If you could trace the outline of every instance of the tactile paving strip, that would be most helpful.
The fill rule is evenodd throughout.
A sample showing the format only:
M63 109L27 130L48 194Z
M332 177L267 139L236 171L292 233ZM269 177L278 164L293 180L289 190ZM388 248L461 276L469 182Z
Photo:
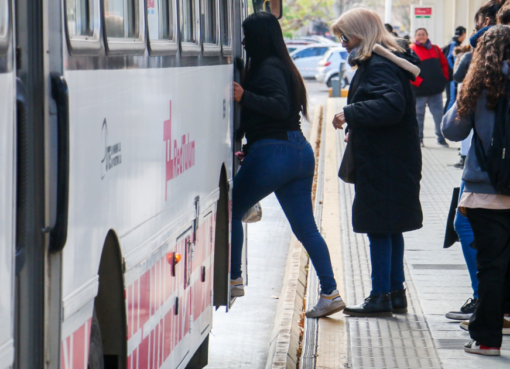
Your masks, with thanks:
M349 368L442 368L427 322L420 305L416 290L411 279L406 264L406 284L409 307L408 314L396 314L391 318L364 318L348 317L347 322L347 327L350 345ZM368 240L364 234L353 233L351 219L351 208L354 195L354 187L340 180L340 188L341 230L343 245L346 294L346 300L348 304L360 304L370 293L371 288L370 269L370 258ZM339 151L339 163L344 148L343 131L337 131L337 139Z

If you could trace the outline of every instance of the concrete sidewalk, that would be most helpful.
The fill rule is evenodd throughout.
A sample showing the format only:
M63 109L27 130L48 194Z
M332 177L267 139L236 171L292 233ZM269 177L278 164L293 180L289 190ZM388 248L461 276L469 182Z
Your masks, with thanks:
M425 125L425 146L423 150L423 173L421 198L424 215L424 226L421 230L405 234L406 248L406 284L409 302L409 313L388 318L347 318L342 314L336 314L329 318L320 320L316 368L491 368L510 368L510 337L505 335L501 357L484 357L464 353L462 345L470 339L468 333L460 329L458 323L444 318L445 313L451 310L458 310L471 295L470 280L459 243L448 249L442 249L445 225L453 188L460 185L461 171L450 166L458 160L457 144L453 142L448 150L436 145L431 117L427 117ZM346 99L328 99L324 122L327 129L325 191L322 230L331 251L336 276L344 290L344 297L348 304L359 304L371 291L370 268L370 259L366 235L353 233L351 223L351 207L354 194L354 187L338 179L337 172L344 147L342 131L335 131L331 126L333 115L340 111Z

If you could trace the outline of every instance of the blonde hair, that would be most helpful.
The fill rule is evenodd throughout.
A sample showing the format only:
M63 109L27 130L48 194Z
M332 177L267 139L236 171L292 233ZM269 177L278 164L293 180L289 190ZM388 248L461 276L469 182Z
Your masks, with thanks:
M331 31L338 37L344 35L349 41L354 37L361 40L356 54L353 59L359 61L363 61L371 58L374 46L379 44L394 52L404 52L404 50L397 42L395 37L387 31L381 19L378 14L368 9L361 7L356 7L346 12L338 19L334 23L331 27Z

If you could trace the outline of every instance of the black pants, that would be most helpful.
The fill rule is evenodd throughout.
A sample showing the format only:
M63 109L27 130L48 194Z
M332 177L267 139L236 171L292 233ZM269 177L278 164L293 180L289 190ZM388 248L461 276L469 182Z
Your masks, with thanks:
M504 313L507 308L506 303L510 298L510 210L475 209L467 208L467 216L474 231L475 246L477 250L477 262L479 286L479 298L476 310L470 319L469 330L471 338L486 346L493 347L501 347L503 318Z

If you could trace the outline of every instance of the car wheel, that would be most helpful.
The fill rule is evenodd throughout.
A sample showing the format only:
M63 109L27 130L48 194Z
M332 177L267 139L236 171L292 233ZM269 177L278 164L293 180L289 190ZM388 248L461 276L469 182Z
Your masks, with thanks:
M328 78L328 79L326 83L327 87L330 88L332 87L332 78L337 77L338 77L338 74L334 74L332 75Z

